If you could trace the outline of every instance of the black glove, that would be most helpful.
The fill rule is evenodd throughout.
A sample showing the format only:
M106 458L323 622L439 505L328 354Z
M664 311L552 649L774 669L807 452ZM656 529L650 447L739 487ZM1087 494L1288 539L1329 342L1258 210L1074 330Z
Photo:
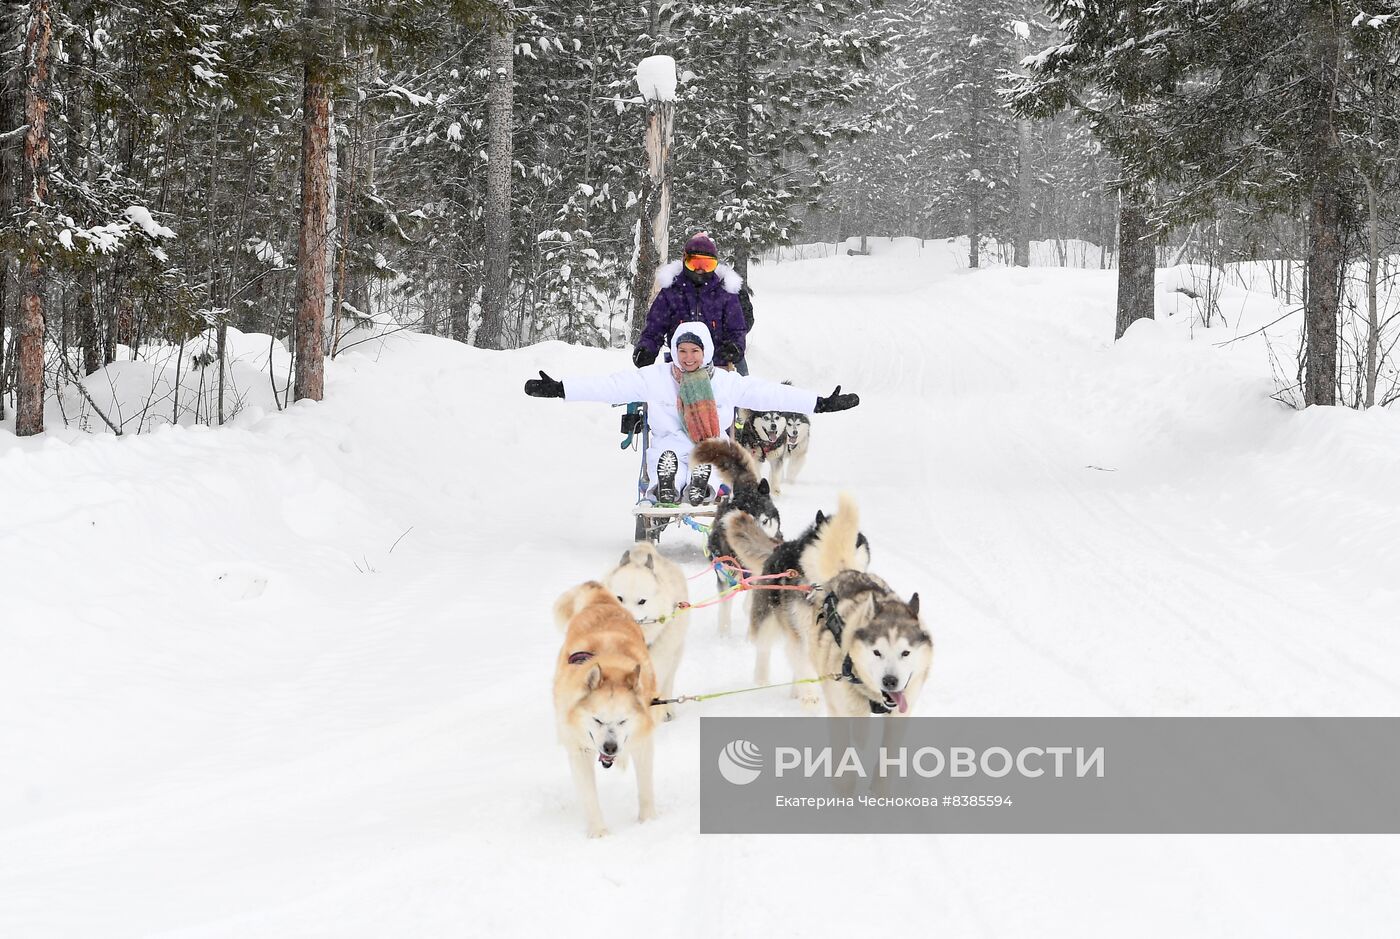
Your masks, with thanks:
M726 341L720 345L719 350L720 355L728 364L737 364L743 356L741 351L736 343L732 341Z
M658 354L657 351L649 350L644 347L639 346L633 351L632 360L635 367L640 368L650 365L656 360Z
M525 382L524 389L526 394L533 397L548 398L563 398L565 395L563 383L553 379L541 370L539 379L532 379Z
M816 402L815 413L826 413L846 410L857 406L860 402L859 396L853 393L841 394L841 388L839 384L828 397L819 397Z

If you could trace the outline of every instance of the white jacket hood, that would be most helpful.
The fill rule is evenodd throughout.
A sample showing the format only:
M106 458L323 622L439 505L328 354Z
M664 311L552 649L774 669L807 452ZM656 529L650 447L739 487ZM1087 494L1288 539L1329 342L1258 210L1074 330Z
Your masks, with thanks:
M660 290L672 286L683 274L683 260L674 260L660 267L656 273L656 282ZM719 263L714 273L716 277L720 278L722 285L726 291L732 294L739 294L744 280L734 269L723 263Z
M703 322L696 321L682 323L676 327L670 343L670 351L672 363L678 363L679 359L677 350L678 338L685 334L693 334L700 339L704 354L703 367L711 364L713 356L713 340L707 325Z

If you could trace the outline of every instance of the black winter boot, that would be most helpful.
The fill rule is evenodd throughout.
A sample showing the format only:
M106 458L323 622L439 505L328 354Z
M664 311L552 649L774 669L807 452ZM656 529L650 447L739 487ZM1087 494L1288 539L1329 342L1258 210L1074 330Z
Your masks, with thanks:
M710 476L712 467L708 463L698 467L692 472L687 490L687 499L692 506L699 506L707 500L709 495L708 480Z
M660 455L657 467L657 502L664 504L679 504L679 494L675 486L675 479L678 468L678 459L675 451L667 450Z

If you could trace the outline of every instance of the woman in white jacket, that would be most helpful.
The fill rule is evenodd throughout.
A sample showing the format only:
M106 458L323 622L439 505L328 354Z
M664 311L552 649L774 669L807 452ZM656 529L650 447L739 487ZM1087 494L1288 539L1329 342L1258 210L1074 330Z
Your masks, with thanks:
M860 404L857 394L841 394L839 385L829 397L819 397L813 392L713 367L713 340L705 323L695 322L678 325L671 341L671 362L658 361L639 369L592 377L572 377L557 382L541 370L539 378L525 382L525 393L537 397L561 397L571 401L593 401L619 405L641 400L646 403L650 435L648 456L657 502L676 503L683 488L690 504L699 504L709 497L709 466L697 468L694 480L689 477L689 456L694 443L726 433L732 423L735 408L813 413L845 410Z

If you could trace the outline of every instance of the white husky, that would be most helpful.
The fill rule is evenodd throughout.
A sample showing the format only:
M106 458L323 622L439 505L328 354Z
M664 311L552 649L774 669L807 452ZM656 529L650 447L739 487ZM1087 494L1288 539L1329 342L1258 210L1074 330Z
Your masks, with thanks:
M684 647L687 616L679 610L681 604L688 601L688 583L680 567L660 554L655 545L643 542L637 544L624 553L617 567L604 578L604 583L641 626L648 646L657 678L659 697L672 697L675 677ZM668 721L674 718L674 705L662 707L662 719Z

